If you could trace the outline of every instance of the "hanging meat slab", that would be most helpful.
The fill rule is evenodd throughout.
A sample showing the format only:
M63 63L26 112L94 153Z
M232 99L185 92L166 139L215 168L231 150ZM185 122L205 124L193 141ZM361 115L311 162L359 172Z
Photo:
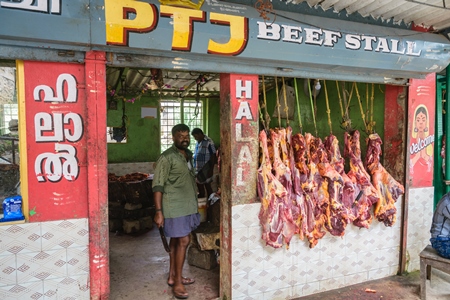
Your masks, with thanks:
M345 172L344 165L344 159L341 155L339 147L339 143L337 137L331 134L324 140L324 145L327 152L330 163L333 167L340 175L343 181L342 189L339 195L339 202L342 206L341 211L341 215L347 224L353 222L356 218L355 212L352 207L355 199L355 187L353 182Z
M263 154L261 164L258 170L258 194L261 200L261 207L259 215L260 222L263 228L262 239L266 241L266 244L275 248L280 248L285 244L289 247L290 240L298 231L292 216L292 202L288 190L291 178L289 169L283 163L280 156L280 134L274 131L270 131L273 154L273 166L271 163L266 132L262 130L259 136L261 150Z
M323 143L318 144L318 154L319 160L318 167L320 175L328 182L327 186L328 202L324 206L326 218L325 228L334 236L344 236L346 226L348 222L345 217L345 211L341 196L343 191L344 182L340 173L334 168L330 162L328 152ZM324 139L326 143L328 138Z
M400 195L404 194L404 187L393 178L380 163L381 149L382 141L378 134L370 134L368 140L368 147L365 161L365 165L372 177L372 183L378 193L379 199L374 206L374 215L379 221L384 223L387 226L392 226L396 220L396 211L395 203Z
M259 215L260 224L262 225L262 239L266 241L266 244L276 248L282 247L283 243L282 230L282 221L280 209L280 198L285 197L287 193L284 187L272 173L272 165L270 161L266 132L264 130L260 132L259 137L261 150L263 154L261 164L258 170L258 180L257 185L258 194L261 200L261 207Z
M300 171L296 168L294 152L294 145L293 143L292 128L287 126L286 131L286 144L289 162L288 162L291 173L292 179L292 191L291 196L293 205L292 212L293 218L296 225L297 226L300 239L304 240L304 236L308 234L307 223L307 207L305 202L305 198L303 190L301 187L301 182Z
M354 184L355 188L354 193L354 201L352 205L352 208L356 217L353 223L355 226L369 228L372 221L372 216L370 212L371 206L379 200L378 192L372 184L370 176L365 169L365 168L361 159L360 138L360 134L358 130L353 130L355 131L345 133L344 156L349 158L350 171L347 174Z
M306 197L309 198L312 203L314 218L314 228L312 232L312 236L308 237L310 244L310 249L316 246L318 242L326 233L324 229L325 222L327 221L326 210L328 203L328 183L320 174L318 169L319 157L318 149L322 143L320 138L313 137L310 133L305 133L306 146L307 164L309 171L309 175L306 183L302 185L305 192Z
M307 158L306 154L307 148L305 137L301 133L297 133L291 137L291 146L295 167L294 188L296 196L300 197L302 201L297 204L300 208L301 225L302 234L309 240L313 238L312 231L313 233L315 225L314 212L314 203L310 196L303 189L308 188L309 184L308 180L309 176L309 169L307 165Z
M288 247L293 236L299 232L299 229L295 221L292 213L295 208L293 201L293 193L291 169L289 167L289 157L286 138L286 128L277 128L270 131L273 148L273 169L275 173L275 177L279 180L286 190L286 196L279 199L282 201L280 208L282 212L283 228L283 233L284 241Z

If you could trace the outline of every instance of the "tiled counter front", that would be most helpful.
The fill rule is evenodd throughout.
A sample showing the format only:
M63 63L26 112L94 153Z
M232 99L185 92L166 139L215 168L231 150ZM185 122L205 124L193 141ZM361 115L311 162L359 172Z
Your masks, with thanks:
M29 223L14 225L6 225L0 226L0 299L15 299L20 300L33 299L74 299L81 300L90 298L89 283L89 253L88 244L89 238L88 219L72 219L70 220L56 221L37 223Z
M420 269L420 265L419 254L426 246L430 244L430 230L433 216L434 196L434 187L428 187L426 188L417 188L409 190L408 221L407 244L407 258L408 262L407 267L407 271L411 272Z
M396 274L398 270L399 258L400 230L400 221L396 222L393 227L387 227L374 219L369 229L360 229L352 225L347 226L345 235L341 237L333 237L328 232L315 248L309 249L307 242L300 240L297 235L292 239L289 250L285 248L275 249L266 245L261 239L262 230L258 218L260 203L234 206L232 213L232 242L233 246L232 261L232 300L289 299L334 289ZM396 220L400 220L400 210L402 198L396 204L398 212Z

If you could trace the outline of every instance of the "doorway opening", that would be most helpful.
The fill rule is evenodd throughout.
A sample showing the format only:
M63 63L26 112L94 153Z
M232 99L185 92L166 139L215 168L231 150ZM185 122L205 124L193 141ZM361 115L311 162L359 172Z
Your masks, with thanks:
M190 129L199 128L214 141L217 148L220 144L220 112L219 97L220 89L219 74L190 71L178 71L149 68L139 68L107 67L107 126L105 130L109 141L107 145L108 163L108 184L110 272L110 298L118 299L147 298L172 299L172 291L167 282L169 267L169 255L165 252L158 229L153 222L155 211L151 186L155 164L161 152L172 146L171 128L177 123L185 123ZM183 272L183 276L195 279L195 283L186 287L191 299L216 299L219 295L219 242L209 246L199 245L197 237L212 234L219 235L220 207L218 202L211 205L198 229L191 236L191 245L187 252ZM218 191L220 176L217 166L213 188L214 193ZM191 135L190 150L194 152L196 141Z

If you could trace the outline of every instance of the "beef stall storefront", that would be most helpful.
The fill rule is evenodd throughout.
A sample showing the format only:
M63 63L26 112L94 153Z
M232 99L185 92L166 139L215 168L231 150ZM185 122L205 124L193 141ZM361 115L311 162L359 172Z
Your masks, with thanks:
M418 106L416 95L423 95L424 89L410 89L407 97L405 85L428 87L426 94L432 96L435 83L430 76L446 67L450 61L448 40L438 35L323 18L281 11L269 21L254 7L215 1L194 3L182 1L173 7L171 1L139 1L73 1L1 2L0 17L12 26L0 28L0 59L18 61L19 97L21 113L20 131L21 155L21 176L26 224L3 224L2 235L14 226L42 238L41 227L52 233L71 234L66 228L78 228L77 247L90 249L76 253L89 267L89 272L62 274L61 278L75 278L73 288L81 298L101 299L109 294L107 206L107 167L104 129L106 110L105 66L191 70L220 73L221 167L221 296L236 299L247 297L257 298L296 297L395 274L405 268L405 252L416 243L406 236L418 229L421 236L427 224L412 229L403 212L412 198L421 203L429 188L428 182L413 190L403 169L388 163L384 166L398 183L388 184L396 187L395 208L400 215L395 225L391 213L362 231L356 226L347 226L343 237L328 234L319 239L306 221L304 234L310 243L295 236L289 241L290 246L275 249L266 245L267 240L273 247L286 242L272 236L281 230L267 231L258 216L270 216L274 211L259 212L273 194L284 200L284 192L257 195L257 191L272 188L263 181L274 174L267 169L288 170L303 159L295 161L296 153L286 155L296 163L288 163L264 155L266 164L258 174L261 126L272 132L273 143L284 144L274 127L293 129L292 137L304 132L310 150L319 136L325 136L341 124L335 121L328 132L323 131L307 136L327 116L306 117L304 109L289 123L278 116L279 124L261 122L259 108L265 99L262 77L290 78L293 88L299 78L319 79L323 89L322 98L335 80L382 85L384 90L373 97L384 95L384 108L383 143L407 159L411 157L405 150L410 137L400 132L411 132L406 111L410 102ZM354 168L384 171L379 163L380 147L378 137L373 135L373 155L362 168L359 155L349 165ZM347 151L351 155L360 154L356 136L348 136ZM23 248L33 253L56 251L59 246L41 248L27 243ZM353 193L357 208L370 197L359 196L361 186ZM327 177L328 185L343 185L342 172L338 178ZM319 153L311 151L300 157L318 156L325 146L318 145ZM54 278L43 278L43 290ZM281 104L285 97L277 91L276 96ZM331 154L333 141L325 140ZM314 180L301 182L318 184L320 175ZM401 184L405 187L404 197L400 197ZM285 221L273 225L290 227ZM18 253L8 253L11 262ZM278 208L290 208L277 201ZM306 169L313 169L310 158ZM331 165L319 165L327 169L331 172ZM13 245L20 239L12 235ZM14 281L10 285L28 283ZM299 215L311 212L306 208ZM326 161L321 157L316 165ZM326 96L327 104L334 101ZM429 116L433 110L429 105Z

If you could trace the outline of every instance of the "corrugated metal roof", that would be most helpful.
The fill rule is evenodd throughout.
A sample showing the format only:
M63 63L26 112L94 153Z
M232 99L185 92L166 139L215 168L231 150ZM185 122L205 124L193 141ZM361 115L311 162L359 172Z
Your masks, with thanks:
M311 7L316 9L320 8L326 11L330 9L337 13L345 11L346 15L359 14L363 17L371 17L377 20L391 21L395 23L399 23L403 22L407 24L413 23L418 26L422 26L433 31L441 31L450 29L450 0L288 0L285 2L295 4L306 3Z

